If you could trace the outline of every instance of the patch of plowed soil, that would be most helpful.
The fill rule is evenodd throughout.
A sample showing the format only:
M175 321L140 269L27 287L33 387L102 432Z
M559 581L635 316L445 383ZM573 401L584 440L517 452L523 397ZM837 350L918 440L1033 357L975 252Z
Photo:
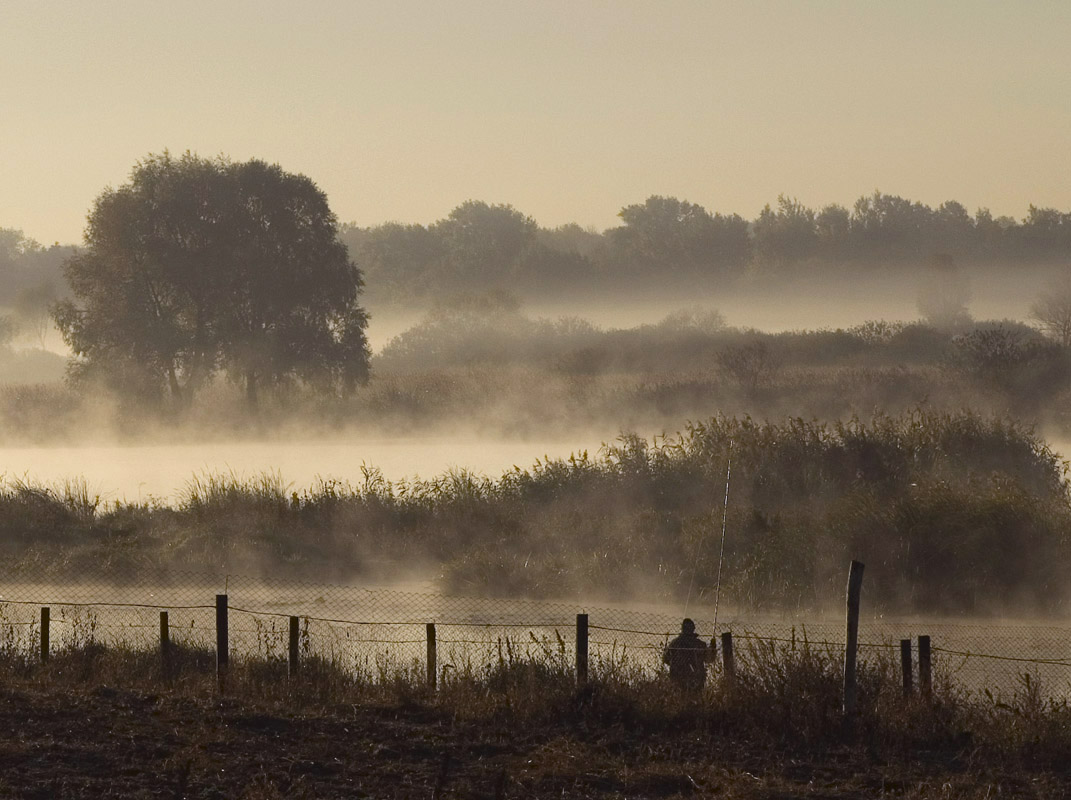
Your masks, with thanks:
M12 688L0 690L0 797L23 798L438 798L603 798L870 798L874 797L921 798L1071 797L1071 781L1064 775L1004 772L961 756L885 762L859 748L848 747L802 759L775 751L757 751L718 737L690 733L666 737L650 737L618 727L599 729L574 722L531 727L497 723L455 722L450 715L426 708L340 707L315 715L259 707L251 702L148 694L105 688L80 691Z

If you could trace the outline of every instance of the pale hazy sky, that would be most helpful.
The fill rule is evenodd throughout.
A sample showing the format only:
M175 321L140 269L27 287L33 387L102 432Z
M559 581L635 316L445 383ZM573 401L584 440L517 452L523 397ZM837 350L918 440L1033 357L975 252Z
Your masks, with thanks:
M549 226L571 221L603 228L615 224L618 209L652 194L667 194L751 217L783 191L815 207L834 201L847 205L876 188L935 205L949 198L1021 218L1029 203L1071 209L1071 2L582 2L461 2L276 2L197 2L0 0L0 227L20 228L43 243L80 241L86 210L103 187L122 183L139 157L165 149L270 160L319 182L340 219L366 225L392 220L430 223L467 198L509 203Z

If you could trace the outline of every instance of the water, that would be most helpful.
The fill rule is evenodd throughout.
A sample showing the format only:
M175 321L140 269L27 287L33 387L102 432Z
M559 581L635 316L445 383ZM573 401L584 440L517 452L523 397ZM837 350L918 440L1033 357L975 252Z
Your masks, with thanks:
M601 439L593 435L587 438L553 439L482 439L469 436L418 438L382 438L257 442L210 442L191 444L106 445L46 447L7 447L2 450L3 477L23 480L35 485L53 486L84 479L90 491L106 500L145 501L151 499L174 501L196 474L225 473L248 479L267 473L277 473L296 491L313 486L321 479L335 479L355 484L363 482L362 466L377 467L387 479L432 478L453 469L466 469L495 478L515 466L530 468L537 458L564 457L587 448L593 455L604 441L612 440L613 434Z
M362 466L379 468L387 479L433 478L453 469L466 469L494 478L515 467L530 468L536 459L565 457L586 450L593 456L605 442L614 441L617 433L608 431L602 436L592 433L582 437L538 439L481 438L465 436L252 442L208 442L193 444L173 444L7 447L0 450L0 469L7 480L19 479L38 486L62 486L65 482L85 480L89 491L107 500L145 501L152 499L170 502L180 496L192 478L209 473L233 474L245 479L276 472L295 491L315 486L320 479L334 479L355 484L363 482ZM1053 447L1063 458L1071 457L1071 440L1049 439Z

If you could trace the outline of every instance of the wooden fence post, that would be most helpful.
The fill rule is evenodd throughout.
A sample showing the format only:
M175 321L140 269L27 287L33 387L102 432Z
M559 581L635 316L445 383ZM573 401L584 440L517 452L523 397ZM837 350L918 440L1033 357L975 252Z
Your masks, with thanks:
M292 679L299 673L299 643L300 635L299 626L300 622L297 616L289 616L288 669L288 676Z
M902 639L900 643L903 691L905 696L911 696L913 686L912 651L910 639Z
M921 693L927 697L931 694L932 688L931 649L931 642L929 636L918 636L918 645L919 681Z
M42 663L48 662L50 646L49 644L50 634L50 607L42 607L40 613L40 659Z
M170 661L171 657L170 648L169 623L169 615L167 611L160 611L159 618L160 644L161 670L165 680L169 680L171 675L171 666Z
M844 662L843 709L845 716L855 713L857 695L856 674L856 667L858 643L858 624L864 564L853 560L850 566L847 591L846 614L846 641Z
M735 675L735 667L733 649L733 641L731 632L727 631L722 634L721 639L723 664L725 676L730 681L734 679Z
M433 690L437 687L437 650L436 631L434 623L426 623L427 652L427 683L429 688Z
M229 660L228 635L228 596L224 594L216 594L216 639L217 657L216 661L218 686L220 691L224 690Z
M584 613L576 616L576 674L578 682L583 683L587 681L588 677L588 614Z

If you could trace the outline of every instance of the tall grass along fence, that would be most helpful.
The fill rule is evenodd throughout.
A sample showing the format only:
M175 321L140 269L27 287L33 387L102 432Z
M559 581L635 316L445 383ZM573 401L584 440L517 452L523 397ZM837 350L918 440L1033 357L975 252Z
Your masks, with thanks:
M0 576L0 654L41 661L62 650L90 646L159 649L163 671L175 652L215 652L215 666L222 680L231 661L256 658L285 663L293 673L309 660L328 661L369 682L387 682L401 675L434 686L458 674L488 673L500 664L537 663L581 679L630 680L657 676L664 668L661 656L668 641L679 633L684 609L635 605L627 607L591 606L512 599L447 596L426 591L318 584L230 575L174 573L166 581L114 583L90 576L77 583L34 583ZM891 619L858 615L853 633L850 596L848 618L797 619L791 616L747 615L724 610L715 626L710 608L689 608L700 634L715 645L717 656L712 670L723 678L745 671L771 651L818 649L843 657L846 665L878 656L899 664L905 692L926 692L937 680L973 693L1010 694L1029 680L1053 698L1071 698L1071 625L927 618ZM845 703L850 705L854 678L845 674Z

